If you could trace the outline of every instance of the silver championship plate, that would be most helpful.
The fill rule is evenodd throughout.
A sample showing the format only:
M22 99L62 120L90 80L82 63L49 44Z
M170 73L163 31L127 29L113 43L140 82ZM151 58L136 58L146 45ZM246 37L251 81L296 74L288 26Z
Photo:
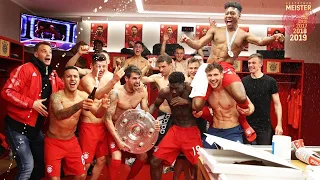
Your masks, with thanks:
M130 109L121 114L121 115L116 122L115 125L116 130L119 136L126 144L130 146L130 153L136 154L140 154L146 152L152 148L155 144L158 138L158 133L155 129L155 120L153 116L149 113L142 110L134 109Z

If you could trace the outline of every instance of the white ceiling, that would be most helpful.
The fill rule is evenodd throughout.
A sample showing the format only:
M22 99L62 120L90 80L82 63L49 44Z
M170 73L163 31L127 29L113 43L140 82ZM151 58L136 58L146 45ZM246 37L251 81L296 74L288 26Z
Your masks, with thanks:
M227 0L142 0L145 13L138 13L135 0L11 0L14 2L33 13L39 15L53 17L78 18L81 17L93 17L97 19L102 18L109 17L128 18L132 19L137 18L152 18L153 22L158 20L155 18L165 18L169 19L182 18L207 18L208 16L212 17L212 14L195 14L198 13L224 13L224 4ZM261 19L257 16L242 16L242 19L253 20L274 20L281 21L283 15L285 11L286 0L238 0L242 5L243 8L242 15L251 14L259 15L263 14L272 15L278 15L278 17L269 17ZM308 0L311 4L313 9L320 7L320 0ZM172 13L181 12L187 12L182 14L172 14ZM319 14L316 18L318 23L320 23ZM215 18L221 18L222 16L218 16ZM161 13L158 11L165 12L167 13ZM300 1L304 3L308 1ZM157 10L157 13L152 12Z

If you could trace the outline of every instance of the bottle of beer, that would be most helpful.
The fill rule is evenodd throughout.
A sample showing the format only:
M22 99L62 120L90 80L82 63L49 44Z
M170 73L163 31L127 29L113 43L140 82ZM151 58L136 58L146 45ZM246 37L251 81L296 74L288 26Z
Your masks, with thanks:
M88 97L90 99L94 100L96 91L97 89L97 87L94 87L94 88Z
M96 91L97 89L97 87L94 87L94 88L90 94L89 93L88 99L90 99L94 100ZM89 111L89 109L86 109L84 110Z

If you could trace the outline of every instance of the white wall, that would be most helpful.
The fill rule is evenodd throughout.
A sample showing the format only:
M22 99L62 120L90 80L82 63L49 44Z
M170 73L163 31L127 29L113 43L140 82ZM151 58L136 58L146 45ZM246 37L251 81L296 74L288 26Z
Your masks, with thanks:
M110 52L119 52L124 47L125 37L125 23L135 24L136 23L143 24L142 40L148 49L152 52L153 45L160 42L160 24L178 24L178 39L184 33L180 30L182 26L192 26L195 30L195 26L202 23L187 23L165 22L137 22L129 21L131 22L121 21L107 21L104 23L108 23L108 45L107 50ZM80 34L78 36L78 40L82 40L89 44L90 38L90 24L97 22L84 21L79 23ZM249 31L255 35L263 37L267 36L267 25L244 25L249 27ZM249 52L243 52L239 55L243 56L247 56L251 54L256 52L256 50L262 50L267 48L265 47L260 47L250 44L249 45ZM186 54L194 53L194 50L185 44L181 44L185 49ZM187 34L191 38L195 32L191 32ZM268 27L281 27L278 25L268 25ZM221 23L217 26L222 25Z
M13 2L9 0L0 0L0 35L18 41L20 41L20 13L25 12L27 12L28 11L24 9L18 5Z

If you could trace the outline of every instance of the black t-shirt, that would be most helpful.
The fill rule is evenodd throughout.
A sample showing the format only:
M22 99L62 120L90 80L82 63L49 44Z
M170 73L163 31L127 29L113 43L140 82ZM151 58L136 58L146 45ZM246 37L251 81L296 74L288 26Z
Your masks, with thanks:
M270 104L272 99L272 95L276 93L278 93L278 89L277 84L275 79L267 75L263 75L261 78L253 79L250 74L242 79L246 92L247 95L250 99L255 107L255 110L253 114L247 117L249 124L255 128L266 129L264 128L269 128L271 127L270 118Z

